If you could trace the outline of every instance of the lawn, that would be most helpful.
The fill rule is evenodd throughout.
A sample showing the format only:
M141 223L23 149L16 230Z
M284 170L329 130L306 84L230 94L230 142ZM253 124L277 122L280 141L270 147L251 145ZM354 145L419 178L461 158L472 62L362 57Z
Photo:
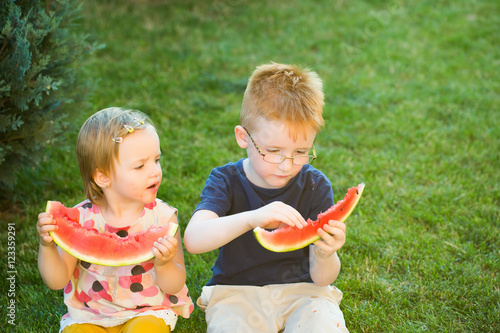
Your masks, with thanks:
M335 285L345 293L341 306L350 332L500 332L500 220L500 33L500 2L483 0L429 1L341 1L154 0L97 1L86 0L81 28L105 46L83 61L80 75L96 80L97 89L75 123L79 127L90 114L109 106L136 108L149 114L158 127L162 146L163 183L158 196L179 209L179 220L183 232L197 202L206 178L212 168L245 156L231 134L239 119L239 110L247 78L257 65L270 62L297 63L317 71L324 82L326 126L314 141L319 158L313 163L331 179L336 200L342 198L347 188L362 182L367 183L363 197L348 222L348 240L339 253L343 268ZM2 278L2 305L15 300L17 332L57 332L60 316L65 313L61 291L50 291L43 283L37 271L36 259L38 247L35 223L47 200L58 200L72 206L84 199L74 148L77 130L66 133L67 147L50 147L41 166L21 172L12 207L2 210L0 260L8 278L8 222L15 226L15 282ZM194 301L209 278L216 252L195 256L185 252L189 286ZM197 308L189 320L180 319L175 332L205 332L204 314Z

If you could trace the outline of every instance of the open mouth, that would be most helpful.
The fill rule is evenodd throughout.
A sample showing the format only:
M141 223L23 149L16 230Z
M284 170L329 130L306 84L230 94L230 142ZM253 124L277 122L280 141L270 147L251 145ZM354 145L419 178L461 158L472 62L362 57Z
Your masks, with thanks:
M152 189L156 188L158 184L156 183L154 184L152 184L152 185L148 187L148 189Z

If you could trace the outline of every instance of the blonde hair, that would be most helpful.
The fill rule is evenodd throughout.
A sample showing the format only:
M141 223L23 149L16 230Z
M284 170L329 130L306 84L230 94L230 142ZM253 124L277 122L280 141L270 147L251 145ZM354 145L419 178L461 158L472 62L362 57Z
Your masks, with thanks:
M82 126L79 132L76 145L76 150L77 158L84 186L85 195L92 203L97 204L103 196L103 191L96 183L94 177L97 170L108 176L114 171L114 161L119 159L118 149L120 143L114 141L115 138L123 138L130 133L129 129L143 129L147 126L153 126L148 116L141 112L136 110L130 110L116 107L112 107L100 111L88 118ZM125 128L126 124L129 128Z
M254 129L252 125L259 118L275 121L284 121L290 128L291 133L296 137L297 129L305 127L310 128L317 132L323 127L324 123L322 113L324 102L324 96L322 82L317 73L305 68L301 68L296 65L281 64L273 62L269 64L258 66L249 79L244 95L240 117L241 125L250 130Z

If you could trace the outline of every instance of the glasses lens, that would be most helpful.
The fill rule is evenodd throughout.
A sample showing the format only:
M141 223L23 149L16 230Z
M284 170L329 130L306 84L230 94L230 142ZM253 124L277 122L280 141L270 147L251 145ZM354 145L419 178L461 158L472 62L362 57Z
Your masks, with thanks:
M274 164L279 164L283 162L286 158L286 156L278 154L265 154L263 157L264 161ZM314 158L311 156L306 155L302 156L295 156L292 161L293 161L293 164L298 165L302 165L309 164Z
M304 165L310 163L312 161L312 157L305 155L307 156L298 156L294 157L293 162L294 164L299 165Z
M286 156L278 154L274 154L268 153L270 154L265 154L263 157L264 161L268 162L269 163L278 164L282 163L285 157Z

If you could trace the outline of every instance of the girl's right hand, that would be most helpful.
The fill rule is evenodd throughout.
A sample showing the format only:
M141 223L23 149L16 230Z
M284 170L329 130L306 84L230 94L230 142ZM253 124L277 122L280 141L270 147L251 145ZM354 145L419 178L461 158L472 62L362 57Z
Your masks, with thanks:
M307 224L305 220L296 209L282 202L276 201L251 212L252 216L252 227L254 228L258 226L262 228L271 229L287 226L295 227L301 229Z
M55 221L50 214L45 212L38 215L38 220L36 225L40 240L41 245L46 246L53 244L53 238L50 236L49 231L54 231L58 229Z

